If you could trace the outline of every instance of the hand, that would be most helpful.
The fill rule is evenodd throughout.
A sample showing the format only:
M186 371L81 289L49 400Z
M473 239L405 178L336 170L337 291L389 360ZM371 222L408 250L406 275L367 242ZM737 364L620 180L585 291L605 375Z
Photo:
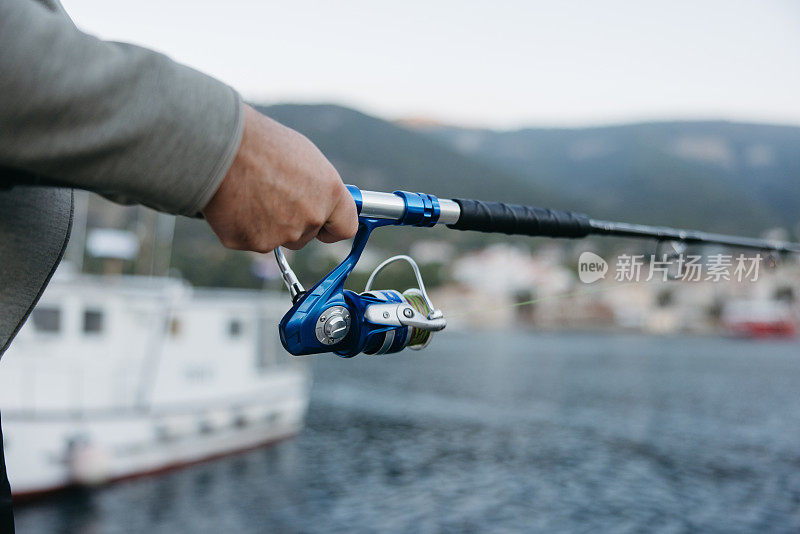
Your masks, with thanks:
M356 233L358 223L355 203L335 169L314 144L302 135L259 113L246 105L244 133L239 150L230 169L213 197L202 211L205 218L222 243L229 248L267 253L279 245L298 250L315 238L328 243L350 238Z

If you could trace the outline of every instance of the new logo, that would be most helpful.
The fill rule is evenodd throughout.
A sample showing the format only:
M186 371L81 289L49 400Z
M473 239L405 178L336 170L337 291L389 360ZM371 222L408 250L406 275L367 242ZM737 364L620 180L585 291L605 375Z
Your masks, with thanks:
M604 278L608 270L608 263L601 257L595 253L586 251L580 254L578 265L578 275L581 282L588 284Z

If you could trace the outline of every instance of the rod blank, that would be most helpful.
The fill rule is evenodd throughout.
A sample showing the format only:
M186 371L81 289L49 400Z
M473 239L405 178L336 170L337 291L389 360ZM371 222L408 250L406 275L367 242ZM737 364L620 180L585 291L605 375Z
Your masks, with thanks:
M692 244L718 244L732 247L790 253L800 253L800 243L726 235L706 232L592 219L580 213L528 206L467 199L438 199L440 210L438 222L454 229L506 234L563 238L578 238L590 235L600 235L633 238L649 238L665 241L676 241ZM360 196L358 202L360 216L386 219L401 220L405 217L406 205L402 197L391 193L364 191L354 188Z
M678 241L690 244L719 244L733 247L791 253L800 253L800 243L796 243L728 235L689 230L676 229L668 227L659 227L608 221L597 220L591 219L590 224L592 229L591 234L623 237L642 238L653 238L664 241Z

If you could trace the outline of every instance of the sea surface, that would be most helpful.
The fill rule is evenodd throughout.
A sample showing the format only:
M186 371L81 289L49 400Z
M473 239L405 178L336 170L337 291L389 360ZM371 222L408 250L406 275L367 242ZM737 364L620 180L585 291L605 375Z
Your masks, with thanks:
M315 357L315 382L306 430L294 440L160 476L121 483L104 489L74 492L17 509L18 533L336 533L603 532L800 532L800 343L796 341L748 341L716 338L522 332L454 333L439 334L427 351L346 360L330 356Z

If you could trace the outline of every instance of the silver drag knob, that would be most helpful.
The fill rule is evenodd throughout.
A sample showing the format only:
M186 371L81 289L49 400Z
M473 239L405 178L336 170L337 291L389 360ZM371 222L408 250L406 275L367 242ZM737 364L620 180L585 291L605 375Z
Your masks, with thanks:
M350 325L350 314L348 308L341 306L332 306L322 313L317 321L315 332L318 341L326 345L331 345L340 341L346 336L349 331Z
M347 332L349 327L348 327L347 323L343 317L337 314L326 322L324 328L324 332L326 336L334 340L340 340Z

